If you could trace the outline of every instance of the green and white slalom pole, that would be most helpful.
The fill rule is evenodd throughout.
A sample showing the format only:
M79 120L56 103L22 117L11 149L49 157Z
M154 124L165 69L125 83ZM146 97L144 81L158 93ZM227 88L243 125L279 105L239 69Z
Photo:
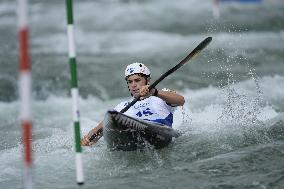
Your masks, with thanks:
M18 0L17 12L18 20L18 32L19 66L20 70L19 77L19 85L20 107L20 118L23 132L22 137L23 144L24 166L24 189L32 189L32 135L31 112L30 104L31 98L31 75L30 71L31 69L29 53L28 36L28 28L27 24L28 18L28 0Z
M73 104L73 117L75 136L76 164L76 179L78 184L80 185L84 183L83 169L82 158L82 150L80 142L80 126L79 117L78 98L79 94L78 90L77 71L76 64L77 66L76 59L75 41L74 36L73 15L73 9L72 0L66 0L67 18L67 22L68 48L69 62L70 66L71 76L71 92Z

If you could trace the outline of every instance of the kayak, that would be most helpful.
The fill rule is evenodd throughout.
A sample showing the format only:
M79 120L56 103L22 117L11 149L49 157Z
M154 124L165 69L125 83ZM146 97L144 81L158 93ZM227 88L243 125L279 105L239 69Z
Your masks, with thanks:
M116 150L130 151L146 147L153 147L156 149L160 149L165 147L169 145L173 137L177 137L181 134L168 126L148 121L136 119L128 116L116 111L112 110L106 113L104 119L103 123L104 127L103 131L103 135L109 149Z

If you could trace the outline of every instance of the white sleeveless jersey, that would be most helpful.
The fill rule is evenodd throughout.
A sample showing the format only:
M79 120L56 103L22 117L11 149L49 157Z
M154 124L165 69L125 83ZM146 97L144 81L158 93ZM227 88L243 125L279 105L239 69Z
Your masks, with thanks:
M159 98L154 96L151 96L143 100L139 101L138 101L125 112L124 114L129 116L132 117L136 118L150 121L155 122L166 125L171 127L173 122L173 114L176 108L169 105L166 102ZM116 111L120 111L130 103L132 101L125 101L120 103L114 108Z

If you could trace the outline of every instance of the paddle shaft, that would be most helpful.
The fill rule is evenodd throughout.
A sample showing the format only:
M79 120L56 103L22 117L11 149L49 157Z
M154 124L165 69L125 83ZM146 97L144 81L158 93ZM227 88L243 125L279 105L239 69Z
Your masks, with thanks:
M177 70L184 65L191 59L197 55L202 50L212 41L212 37L208 37L205 39L193 50L181 61L176 65L162 75L154 82L149 86L149 91L162 81L168 76ZM135 104L140 98L140 96L136 98L120 111L122 113L126 112L129 108ZM97 134L93 134L90 138L89 140L92 141L96 138L100 138L100 136L102 133L102 128L98 130Z
M202 50L212 41L212 37L208 37L200 43L196 48L181 61L175 66L162 75L153 83L149 86L149 91L152 89L163 80L168 76L177 70L185 64L192 58L195 56ZM140 96L136 98L120 111L122 113L126 112L129 108L135 104L140 98Z

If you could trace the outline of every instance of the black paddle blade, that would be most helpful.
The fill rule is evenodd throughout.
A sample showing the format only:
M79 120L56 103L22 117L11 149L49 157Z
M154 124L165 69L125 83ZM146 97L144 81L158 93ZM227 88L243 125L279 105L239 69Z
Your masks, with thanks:
M208 37L202 41L188 56L189 56L188 60L187 61L187 57L185 58L183 64L184 64L191 58L195 57L196 56L212 41L212 37Z

